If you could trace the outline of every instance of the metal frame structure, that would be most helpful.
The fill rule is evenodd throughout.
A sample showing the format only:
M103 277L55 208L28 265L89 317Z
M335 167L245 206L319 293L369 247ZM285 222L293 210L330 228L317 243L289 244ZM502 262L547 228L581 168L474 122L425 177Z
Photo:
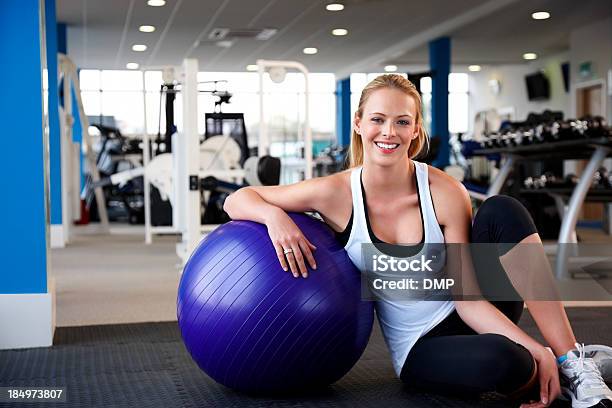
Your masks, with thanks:
M570 256L576 256L579 254L571 253L571 246L565 244L577 242L575 229L576 228L579 212L585 200L594 175L597 170L602 164L605 158L612 153L612 145L592 144L593 150L591 154L587 165L580 176L578 184L574 188L567 205L563 205L561 197L554 196L557 207L564 209L560 213L562 220L559 235L557 242L557 253L554 271L556 277L560 279L569 277L566 272ZM503 166L493 181L484 197L477 197L470 191L470 195L475 198L483 200L494 195L499 194L506 181L515 162L523 159L519 152L508 153L501 151L495 151L502 155Z
M61 175L62 197L62 220L64 243L70 243L70 234L73 222L80 218L80 144L74 143L72 131L74 122L73 111L72 89L74 89L82 132L82 136L86 162L94 184L100 182L100 175L98 170L89 132L89 122L84 110L81 94L79 78L76 66L70 58L60 53L58 57L59 82L63 81L63 92L64 104L63 115L60 119L61 129ZM94 190L102 231L108 233L109 225L104 195L102 187L96 186Z
M307 68L301 63L293 61L286 61L264 60L257 60L259 80L260 119L259 126L259 156L269 154L269 140L267 131L267 127L264 115L264 74L268 68L285 68L296 69L304 75L305 81L305 104L304 127L304 142L305 178L308 179L312 178L312 134L310 125L309 110L309 82L308 78L309 72Z

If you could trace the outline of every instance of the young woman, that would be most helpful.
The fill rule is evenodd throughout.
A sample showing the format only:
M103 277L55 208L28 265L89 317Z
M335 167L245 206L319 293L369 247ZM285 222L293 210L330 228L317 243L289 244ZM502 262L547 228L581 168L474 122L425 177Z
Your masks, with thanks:
M285 212L317 212L335 230L353 262L361 266L361 243L417 244L422 243L541 243L535 227L526 210L513 198L500 196L489 198L480 208L473 223L469 196L462 185L441 171L412 159L426 146L427 136L424 130L420 96L411 82L398 75L381 75L363 89L355 119L350 149L350 170L286 186L248 187L239 190L226 200L224 208L231 218L256 221L266 225L281 266L296 277L308 278L307 264L316 271L315 249ZM377 315L398 376L406 383L435 392L473 393L495 391L510 395L517 395L539 383L540 401L531 401L527 406L546 406L560 394L559 372L563 381L564 396L571 398L574 407L612 407L612 393L602 380L597 362L605 361L607 348L602 346L587 351L577 343L561 303L556 301L526 301L527 307L555 355L516 326L524 307L522 302L454 301L426 301L407 303L380 300L376 305ZM501 271L512 264L511 249L494 257Z

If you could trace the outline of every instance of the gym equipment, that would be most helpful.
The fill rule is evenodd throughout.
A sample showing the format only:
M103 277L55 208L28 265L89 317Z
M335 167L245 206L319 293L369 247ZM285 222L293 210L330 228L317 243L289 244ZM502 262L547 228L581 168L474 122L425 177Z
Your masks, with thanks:
M329 385L344 376L358 360L367 345L373 323L373 302L361 301L361 279L360 274L334 236L332 231L322 222L303 214L290 214L292 219L316 247L317 270L310 273L307 279L295 278L281 267L265 226L250 221L233 221L219 227L200 243L185 266L179 287L177 305L177 315L182 337L187 349L200 368L216 381L230 388L251 393L270 393L302 390Z
M573 140L585 140L599 138L612 137L612 133L608 127L604 118L599 116L594 117L586 116L580 119L563 120L562 113L545 111L541 115L531 113L525 122L507 122L500 130L486 131L481 131L480 143L483 148L511 147L539 143Z
M119 183L107 183L107 178L112 179L115 175L133 171L141 166L142 151L139 139L127 139L118 128L97 123L91 125L99 130L98 150L96 157L96 163L101 179L99 183L94 183L90 175L86 177L83 194L85 206L88 210L91 220L95 221L99 220L97 203L93 201L95 187L102 185L109 221L127 221L132 224L142 224L144 220L144 207L143 182L141 174L134 173L134 177L128 180L123 180Z
M205 131L204 138L205 140L218 135L230 135L238 145L240 149L240 164L242 167L249 156L249 152L247 138L247 132L245 124L244 115L241 113L230 113L214 112L214 113L205 113Z
M573 188L577 185L579 180L577 176L573 174L569 174L562 178L550 172L546 172L539 176L530 176L525 178L523 182L524 187L529 189L552 188ZM594 173L590 187L596 189L608 189L612 188L612 177L609 173L607 167L599 167Z
M594 174L593 179L593 183L592 187L600 189L605 188L612 188L612 184L611 182L612 178L608 171L606 167L599 167Z
M565 183L569 180L567 179L563 180L551 172L546 172L539 176L532 177L528 177L524 180L523 185L527 188L539 189L542 188L551 188L566 187Z
M325 176L339 172L343 170L345 166L347 152L349 147L347 146L330 145L318 153L316 158L314 160L314 173L315 177L320 177Z
M483 142L491 132L495 132L500 129L502 122L499 114L496 109L490 109L490 110L478 112L475 116L474 123L474 127L472 139L477 142Z
M266 186L277 185L280 183L281 161L278 157L267 156L257 157L253 156L247 159L244 164L245 179L248 184L252 186L264 185Z
M294 170L305 167L304 172L299 179L308 179L312 178L313 172L312 141L312 134L309 117L310 113L309 93L309 71L302 63L291 61L261 60L257 61L259 84L259 103L260 105L259 136L258 152L260 156L268 155L270 142L268 132L264 111L264 73L268 70L272 79L278 82L282 82L281 76L284 79L284 74L279 74L287 69L295 69L304 75L304 116L301 128L303 135L304 148L303 149L303 159L299 157L297 165L291 166L284 162L284 168Z
M181 235L177 247L177 253L184 264L204 234L211 231L224 221L221 201L228 191L202 190L202 180L211 176L222 182L235 185L242 185L248 174L253 176L248 184L278 185L280 161L269 158L264 159L269 144L265 132L265 122L261 122L258 148L254 152L248 146L243 114L221 113L221 104L228 103L232 95L228 92L216 90L216 83L225 81L208 81L215 84L215 90L209 91L197 89L202 82L198 81L198 64L196 59L185 59L181 68L180 83L176 81L170 71L164 77L164 83L174 85L162 91L160 98L166 93L180 93L182 100L182 132L173 134L170 140L172 158L170 167L164 169L172 186L172 192L165 195L172 198L171 225L152 227L150 188L149 171L144 172L145 222L145 243L151 243L153 235L167 233ZM198 95L202 92L209 92L219 99L215 103L215 112L206 114L206 130L202 144L202 136L198 131ZM306 111L303 128L304 132L305 157L299 167L307 166L302 172L310 178L312 139ZM307 85L307 71L301 63L270 61L259 61L260 73L260 99L263 100L263 74L268 67L285 65L305 73ZM145 106L143 144L149 146L146 118L146 95L142 93ZM151 149L144 149L143 155L144 167L148 168ZM258 156L260 160L247 166L248 158L253 155ZM207 143L215 144L213 151L206 153L204 148ZM211 183L209 178L204 185L208 187L222 184ZM223 168L214 168L220 160ZM218 131L222 132L224 138L220 141ZM202 224L203 219L212 224ZM211 208L215 212L206 214ZM306 85L306 99L309 89Z
M222 209L224 199L230 194L243 186L241 182L243 178L251 185L277 185L280 177L280 159L268 156L260 157L251 157L245 163L245 169L240 168L241 149L231 136L215 136L204 141L200 146L200 186L203 191L202 202L205 210L202 219L201 224L220 224L230 220ZM175 159L173 153L163 153L154 157L146 167L133 168L122 172L114 173L97 184L103 186L117 185L122 189L133 184L136 179L141 184L142 176L146 176L152 187L152 199L168 207L168 215L163 224L156 223L154 219L150 220L152 225L172 225L172 207L181 200L176 195L174 184L173 168ZM143 217L143 198L139 202L138 221ZM208 210L213 211L209 215ZM226 180L236 180L231 182ZM140 189L139 193L142 198Z

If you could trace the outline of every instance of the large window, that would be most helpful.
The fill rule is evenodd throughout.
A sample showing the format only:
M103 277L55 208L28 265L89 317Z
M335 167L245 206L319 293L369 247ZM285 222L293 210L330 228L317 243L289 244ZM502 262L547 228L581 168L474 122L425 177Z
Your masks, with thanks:
M150 136L165 131L164 98L159 92L163 82L161 71L145 71L143 85L143 73L139 71L80 70L81 87L85 111L88 116L96 116L106 123L112 121L124 135L142 135L144 131L144 98L146 98L146 131ZM305 114L304 79L303 74L289 73L281 84L273 83L268 76L264 76L264 119L267 124L271 155L283 158L283 164L291 171L283 171L283 183L297 181L303 168L301 160ZM223 113L244 113L249 145L253 147L258 145L260 113L259 78L257 73L199 72L198 77L198 130L202 135L205 130L205 113L214 111L216 98L210 91L215 89L232 93L231 102L222 106ZM309 75L309 120L313 138L313 154L335 142L335 78L333 74L314 73ZM175 124L180 132L182 128L182 99L179 93L175 101Z
M84 107L87 115L94 116L113 117L118 128L125 134L133 134L138 135L144 132L144 108L142 71L80 70L80 78ZM256 73L199 72L198 79L200 92L198 98L198 128L200 133L204 133L204 114L214 110L215 97L209 92L215 88L215 84L206 81L226 81L216 83L217 90L226 90L233 94L230 104L223 104L223 111L230 113L244 112L250 146L257 145L259 126L259 79ZM273 83L266 75L264 83L264 117L267 123L271 143L296 143L303 129L305 113L304 102L304 76L296 73L288 73L284 82L280 84ZM309 76L310 115L309 119L314 141L335 141L335 79L333 74L316 73ZM161 71L146 71L144 75L144 83L147 111L147 133L156 134L165 129L165 114L160 109L160 87L163 82ZM178 94L175 103L175 120L177 127L181 130L182 112L182 100ZM284 149L295 150L295 147L285 146Z
M450 133L464 133L468 131L468 75L464 73L451 73L448 78L449 82L448 87L448 124ZM422 93L423 105L423 110L427 131L431 135L431 104L432 82L430 77L423 77L420 82L420 88Z

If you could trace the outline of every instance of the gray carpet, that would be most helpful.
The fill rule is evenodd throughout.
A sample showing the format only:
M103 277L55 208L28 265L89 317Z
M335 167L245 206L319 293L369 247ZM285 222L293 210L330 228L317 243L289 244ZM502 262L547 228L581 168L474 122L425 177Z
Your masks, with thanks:
M254 397L238 393L217 384L200 371L183 346L176 322L58 328L56 333L55 345L51 348L0 351L0 386L64 386L67 391L67 402L55 406L103 407L380 407L517 407L517 403L504 400L492 394L485 395L477 399L461 399L419 392L406 388L395 378L387 351L377 326L366 351L355 367L340 381L321 392L287 398ZM578 337L582 342L612 344L612 308L572 308L567 310ZM526 312L520 324L530 334L535 334L535 325ZM39 407L52 404L38 403L34 404L18 403L19 407ZM557 401L554 406L566 406Z

